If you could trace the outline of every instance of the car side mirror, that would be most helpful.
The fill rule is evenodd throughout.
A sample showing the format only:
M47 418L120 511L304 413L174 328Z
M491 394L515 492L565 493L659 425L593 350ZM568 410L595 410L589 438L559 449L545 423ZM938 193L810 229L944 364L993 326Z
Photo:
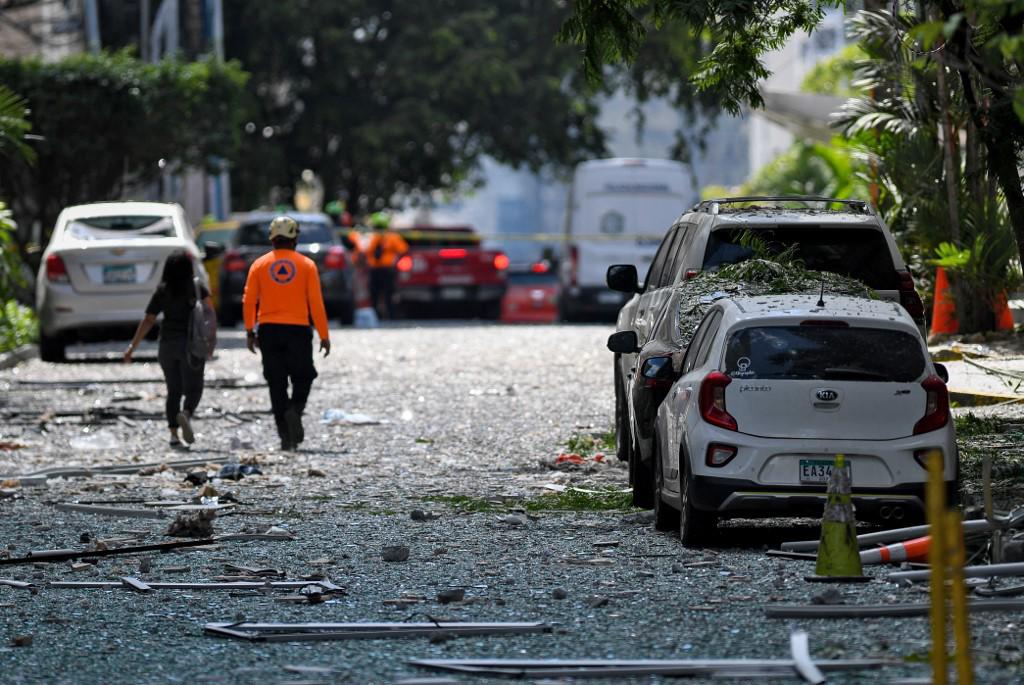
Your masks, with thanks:
M639 351L637 334L633 331L620 331L610 335L607 342L607 346L610 351L620 354L633 354Z
M934 363L936 373L941 380L945 383L949 383L949 373L947 367L940 363Z
M224 254L226 250L225 246L223 244L215 242L207 242L203 247L203 259L204 261L216 258Z
M637 268L631 264L619 264L609 266L606 273L606 284L612 290L632 294L639 291Z

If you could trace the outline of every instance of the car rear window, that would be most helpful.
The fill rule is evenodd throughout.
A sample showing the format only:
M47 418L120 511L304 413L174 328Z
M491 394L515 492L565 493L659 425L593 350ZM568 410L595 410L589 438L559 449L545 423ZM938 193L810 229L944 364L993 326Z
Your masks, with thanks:
M478 246L480 242L479 236L470 228L452 229L424 228L399 232L411 248L442 247L471 247Z
M921 376L926 365L919 339L910 333L888 329L837 327L800 325L755 327L738 330L731 335L727 344L725 359L725 373L733 378L748 379L856 380L890 382L913 382Z
M335 240L333 232L327 224L318 222L303 222L299 221L298 244L327 243L333 243ZM243 224L239 229L238 244L246 246L257 245L267 245L269 232L270 220Z
M158 237L172 237L176 235L172 217L166 216L141 215L141 216L125 215L127 216L108 216L79 219L71 222L66 229L67 234L79 240L121 240L142 239Z
M782 225L770 227L751 227L720 229L711 233L705 253L703 270L712 270L721 266L746 260L754 256L753 250L741 244L741 236L748 231L765 241L770 252L776 254L796 244L796 256L808 269L831 272L855 278L876 290L895 290L899 288L899 282L889 247L881 231L871 228L842 228L811 225L787 226Z

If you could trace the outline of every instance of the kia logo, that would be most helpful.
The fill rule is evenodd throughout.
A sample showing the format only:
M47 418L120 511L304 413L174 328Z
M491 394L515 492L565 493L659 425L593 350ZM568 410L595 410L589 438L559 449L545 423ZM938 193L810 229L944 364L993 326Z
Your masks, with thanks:
M826 402L833 402L837 400L839 396L838 391L830 389L819 389L816 393L816 398L821 401Z

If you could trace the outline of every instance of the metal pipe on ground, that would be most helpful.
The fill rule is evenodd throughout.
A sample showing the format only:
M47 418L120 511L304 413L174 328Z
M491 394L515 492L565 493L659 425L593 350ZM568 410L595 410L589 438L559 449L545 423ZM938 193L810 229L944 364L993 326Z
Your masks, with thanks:
M1009 577L1024 576L1024 562L995 564L963 567L964 577L969 578L1000 577ZM892 582L908 581L914 582L930 580L931 570L918 570L916 571L901 571L888 574L887 579Z
M896 542L927 535L931 532L929 524L882 531L858 535L857 540L858 546L865 546ZM964 522L964 534L987 532L996 528L1007 527L1024 527L1024 509L1018 509L1004 519L998 518L992 523L985 520L973 520ZM803 541L785 542L780 545L780 550L788 552L813 552L817 550L819 543L818 539Z
M927 603L906 603L907 604L871 605L778 605L765 607L765 615L769 618L858 618L927 616L931 605ZM970 614L995 611L1024 611L1024 600L976 600L968 604Z

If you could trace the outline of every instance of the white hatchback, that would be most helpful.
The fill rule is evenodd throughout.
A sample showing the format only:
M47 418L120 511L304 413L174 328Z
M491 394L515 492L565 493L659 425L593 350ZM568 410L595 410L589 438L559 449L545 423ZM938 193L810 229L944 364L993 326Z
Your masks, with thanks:
M105 202L67 207L59 215L49 243L42 256L42 264L36 281L36 302L40 325L40 357L46 361L63 361L66 346L70 342L129 338L162 276L163 266L167 256L176 251L184 251L192 257L199 277L206 280L205 270L199 267L201 258L192 229L180 205L169 203L144 202Z
M943 366L932 363L917 326L899 303L825 295L822 307L814 294L730 298L718 302L706 313L682 360L678 378L657 413L655 440L655 524L661 529L678 528L685 544L698 544L708 538L720 517L821 516L830 468L836 454L846 455L858 518L894 522L923 516L926 454L938 448L944 456L944 475L950 497L957 493L958 459Z

